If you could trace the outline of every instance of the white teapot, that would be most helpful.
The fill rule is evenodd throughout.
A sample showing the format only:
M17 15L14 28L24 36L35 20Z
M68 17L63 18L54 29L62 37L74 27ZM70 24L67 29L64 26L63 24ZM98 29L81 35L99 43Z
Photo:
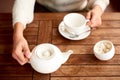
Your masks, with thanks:
M47 43L43 43L45 44L41 44L37 46L32 50L32 54L30 60L30 62L29 62L33 68L34 69L38 72L43 73L47 74L45 73L51 73L57 70L61 65L61 64L65 63L68 59L71 53L72 55L73 51L72 50L68 50L68 51L63 53L58 49L60 48L58 48L54 45Z

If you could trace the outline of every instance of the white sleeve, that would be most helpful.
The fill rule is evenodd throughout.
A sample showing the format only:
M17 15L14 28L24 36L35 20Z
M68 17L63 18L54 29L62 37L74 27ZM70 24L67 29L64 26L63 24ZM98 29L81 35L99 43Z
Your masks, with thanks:
M21 22L23 24L24 28L26 28L26 24L27 24L33 21L33 17L34 9L35 1L37 0L15 0L13 7L12 18L13 16L13 27L16 22Z
M95 0L94 5L99 5L102 9L104 11L108 5L109 4L109 0Z

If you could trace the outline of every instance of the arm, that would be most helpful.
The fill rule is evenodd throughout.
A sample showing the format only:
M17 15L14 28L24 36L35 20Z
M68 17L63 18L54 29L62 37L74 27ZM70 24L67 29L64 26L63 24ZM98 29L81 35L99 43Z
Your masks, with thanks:
M23 35L23 32L26 27L26 24L30 23L30 21L31 23L33 19L33 15L35 0L16 0L13 7L13 14L12 12L13 20L13 26L14 30L13 35L13 50L12 55L14 59L15 59L22 65L28 62L28 61L30 57L30 51L28 47L28 44L26 40Z
M26 24L30 23L31 21L32 23L33 17L34 8L35 0L15 0L13 8L12 17L13 15L13 28L14 26L17 22L23 23L22 24L25 29L26 28Z
M109 4L111 2L108 0L95 0L94 5L93 3L93 7L96 5L100 6L101 10L102 8L103 13L104 11Z

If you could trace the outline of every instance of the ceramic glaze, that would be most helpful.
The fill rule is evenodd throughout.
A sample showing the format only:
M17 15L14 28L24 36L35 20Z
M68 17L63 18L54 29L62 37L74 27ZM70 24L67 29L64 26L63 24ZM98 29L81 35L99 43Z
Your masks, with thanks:
M66 15L65 15L63 19L63 22L67 31L70 33L74 34L78 34L82 33L82 30L83 32L86 27L87 23L89 20L86 19L82 14L76 13L70 13Z
M43 73L47 74L45 73L51 73L57 70L57 68L58 70L60 66L67 61L71 53L72 55L73 51L71 50L70 50L67 52L62 53L59 48L58 48L54 45L47 43L43 43L45 44L41 44L37 46L33 49L31 58L30 59L30 63L33 68L34 69L38 72Z
M60 22L59 27L58 25L58 30L61 35L67 39L72 40L81 40L86 38L90 35L91 31L91 30L90 26L86 26L82 32L81 31L82 35L81 33L78 37L70 37L74 35L70 35L72 34L67 31L66 30L65 26L63 22ZM85 33L83 33L84 31ZM85 31L86 31L87 32L85 32Z
M108 40L104 40L97 42L94 47L94 53L97 59L98 58L100 60L107 61L105 60L110 60L114 55L115 54L115 50L114 46L112 42Z

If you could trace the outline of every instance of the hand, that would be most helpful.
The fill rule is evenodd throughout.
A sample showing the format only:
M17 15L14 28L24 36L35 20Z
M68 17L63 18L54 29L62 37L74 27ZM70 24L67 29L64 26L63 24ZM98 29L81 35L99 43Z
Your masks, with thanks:
M96 5L97 6L94 6L92 10L91 10L87 13L86 18L90 20L88 23L88 25L89 25L93 28L95 28L101 25L102 24L101 17L103 12L100 6Z
M14 40L13 49L13 53L12 54L13 58L17 60L21 65L23 65L28 62L28 61L30 57L30 50L29 50L27 42L24 38L25 37L20 37L22 38L16 39Z
M30 56L30 52L27 41L26 40L23 36L21 31L24 30L20 28L22 27L18 24L16 28L15 26L13 37L13 50L12 54L13 58L17 60L21 65L23 65L29 61ZM18 30L19 30L19 31L18 32Z

